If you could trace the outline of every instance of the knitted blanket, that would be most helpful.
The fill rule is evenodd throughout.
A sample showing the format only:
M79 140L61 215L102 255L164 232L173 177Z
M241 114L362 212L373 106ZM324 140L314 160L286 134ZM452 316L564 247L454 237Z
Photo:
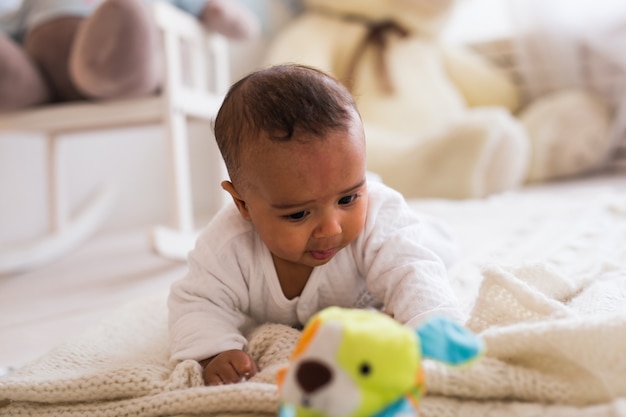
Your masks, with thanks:
M416 209L443 217L458 231L464 256L449 274L467 312L467 325L483 337L488 349L486 357L469 369L459 370L425 360L427 394L422 403L422 416L626 416L626 227L626 199L622 191L596 190L557 197L549 193L509 194L485 200L458 202L434 201L414 203ZM285 364L300 332L282 325L265 324L250 335L248 349L262 370L248 382L208 388L202 385L200 366L196 362L169 363L168 350L166 294L156 294L120 308L116 313L29 365L0 380L0 416L264 416L277 415L278 397L274 373Z

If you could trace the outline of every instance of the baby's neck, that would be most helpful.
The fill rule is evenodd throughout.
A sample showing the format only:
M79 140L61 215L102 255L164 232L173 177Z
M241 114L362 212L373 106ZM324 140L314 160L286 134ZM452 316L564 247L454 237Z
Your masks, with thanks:
M272 255L273 261L281 288L283 293L288 300L300 296L312 272L313 267L288 262Z

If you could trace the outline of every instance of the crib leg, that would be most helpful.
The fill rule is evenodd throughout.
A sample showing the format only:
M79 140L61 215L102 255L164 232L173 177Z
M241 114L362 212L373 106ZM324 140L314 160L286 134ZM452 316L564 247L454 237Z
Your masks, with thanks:
M172 200L171 204L175 226L171 228L157 225L152 234L152 248L158 254L166 258L178 260L185 260L188 253L193 247L197 234L194 228L193 200L191 186L188 144L188 132L186 116L182 112L172 109L169 113L167 125L167 133L169 144L170 166L170 172L172 176Z
M74 249L100 226L113 205L115 191L112 185L106 183L91 197L86 202L75 216L70 218L69 209L63 172L64 166L61 159L60 137L54 134L46 136L47 156L48 205L50 220L50 231L43 236L20 245L13 245L10 249L0 252L0 275L11 274L26 271L54 261Z

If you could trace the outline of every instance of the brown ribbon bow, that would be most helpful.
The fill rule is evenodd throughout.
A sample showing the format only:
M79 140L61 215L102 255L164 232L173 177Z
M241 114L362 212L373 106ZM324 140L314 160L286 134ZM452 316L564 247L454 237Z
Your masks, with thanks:
M385 59L385 54L390 36L396 35L402 38L408 36L409 32L393 21L369 22L359 17L350 16L346 16L345 20L354 21L368 25L368 31L366 36L362 39L351 58L345 82L348 89L353 92L354 83L356 68L368 46L373 45L376 49L377 58L376 65L379 79L384 91L391 93L394 91L394 86L392 81L390 72Z

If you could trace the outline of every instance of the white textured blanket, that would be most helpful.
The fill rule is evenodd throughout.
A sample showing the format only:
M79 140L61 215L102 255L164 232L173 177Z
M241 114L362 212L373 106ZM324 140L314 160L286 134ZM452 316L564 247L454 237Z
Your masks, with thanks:
M468 326L483 336L488 348L487 357L471 368L459 371L431 362L425 362L428 391L422 405L423 416L626 416L626 194L622 191L598 188L568 192L557 196L549 192L511 193L489 199L458 202L436 201L414 202L415 208L444 218L458 231L464 258L449 272L468 314ZM127 305L100 324L10 376L0 380L0 416L172 416L183 415L222 416L261 416L277 414L277 394L274 378L276 369L285 363L299 332L280 325L264 325L251 336L249 351L263 370L249 382L217 387L202 387L199 365L189 360L174 366L168 362L165 293Z

